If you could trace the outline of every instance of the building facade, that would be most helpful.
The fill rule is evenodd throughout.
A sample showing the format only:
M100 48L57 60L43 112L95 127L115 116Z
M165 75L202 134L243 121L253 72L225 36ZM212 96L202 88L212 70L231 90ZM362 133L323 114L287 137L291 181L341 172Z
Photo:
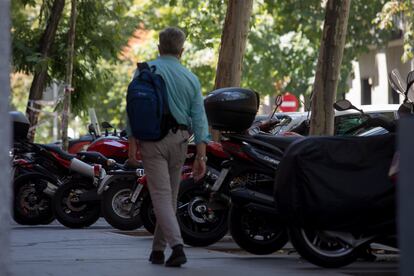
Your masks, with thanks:
M389 43L385 49L377 49L373 47L366 53L360 56L358 60L353 62L353 74L350 80L350 89L348 93L346 93L346 98L356 105L379 104L399 104L404 99L393 90L392 90L388 82L388 75L394 68L398 69L402 77L405 79L409 71L414 70L414 59L405 63L400 60L403 54L403 42L400 38Z

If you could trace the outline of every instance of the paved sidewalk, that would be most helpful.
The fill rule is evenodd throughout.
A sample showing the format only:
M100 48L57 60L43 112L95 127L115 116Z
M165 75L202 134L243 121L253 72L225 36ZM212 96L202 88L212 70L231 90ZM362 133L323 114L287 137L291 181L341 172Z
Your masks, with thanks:
M218 276L223 275L228 276L235 275L239 276L266 275L350 275L397 275L398 265L398 259L397 255L387 256L381 256L376 263L358 262L346 268L335 270L327 270L316 267L300 259L298 255L284 253L267 256L256 256L240 251L236 245L228 238L208 248L197 248L187 247L186 251L189 261L183 268L167 268L163 266L151 265L147 260L150 250L152 237L147 235L145 231L135 231L133 236L122 234L108 226L105 222L101 220L91 228L78 230L68 229L56 223L47 226L31 227L12 225L12 271L15 276L42 276L46 275L67 276L90 276L94 275L123 276L137 275L141 276L186 275L198 276L211 275Z

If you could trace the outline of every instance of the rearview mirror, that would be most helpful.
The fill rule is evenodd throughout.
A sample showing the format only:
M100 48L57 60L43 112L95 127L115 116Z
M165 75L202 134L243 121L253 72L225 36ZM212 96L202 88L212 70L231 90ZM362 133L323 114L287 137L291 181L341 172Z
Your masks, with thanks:
M114 127L113 126L107 122L106 121L101 123L102 128L106 129L110 129Z
M406 82L404 81L399 72L397 69L393 69L389 74L389 82L392 89L401 94L404 94L405 90L407 86Z
M94 124L89 124L88 127L88 132L91 133L96 133L95 128L93 125Z
M354 108L354 107L351 102L345 99L341 100L339 100L333 104L333 106L336 110L341 111L352 109Z
M279 107L282 103L282 96L281 95L277 95L275 99L275 105Z
M272 114L270 115L269 120L272 119L275 113L280 106L281 106L282 102L282 97L281 95L277 95L275 99L275 107Z

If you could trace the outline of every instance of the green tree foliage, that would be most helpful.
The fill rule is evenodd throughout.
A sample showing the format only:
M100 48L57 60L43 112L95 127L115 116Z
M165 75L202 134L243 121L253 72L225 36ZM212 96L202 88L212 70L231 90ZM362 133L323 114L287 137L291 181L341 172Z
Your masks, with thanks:
M323 1L317 0L309 0L305 1L297 0L255 0L251 31L248 38L248 44L244 61L242 84L258 91L263 94L273 94L277 92L290 91L297 95L305 94L311 90L316 62L321 38L324 15ZM184 29L188 34L189 46L184 61L200 78L205 93L212 89L222 26L225 14L226 6L225 1L207 1L179 0L171 1L165 0L156 2L148 1L141 9L146 28L157 31L169 25L175 25ZM376 32L372 23L377 14L386 2L385 0L354 0L351 5L351 12L346 46L338 93L345 93L348 89L347 84L348 78L352 70L351 61L367 50L369 45L382 45L389 37L389 32ZM206 63L202 61L205 56L209 56Z
M98 65L102 60L109 62L117 62L120 49L124 46L138 24L134 14L129 11L133 1L129 0L96 1L92 0L78 0L78 17L75 46L74 76L73 85L76 91L72 97L74 111L78 112L85 109L92 94L99 93L107 93L113 74ZM67 34L69 27L69 13L67 8L59 26L51 57L47 60L41 60L37 51L37 44L45 23L46 14L50 8L50 0L17 0L12 3L13 68L15 72L32 73L41 66L47 66L50 80L64 80L65 70L67 42Z
M383 7L380 13L378 13L374 21L376 23L379 30L387 30L391 29L403 31L404 47L404 53L402 57L402 61L406 62L414 58L414 2L411 0L392 0L386 2Z
M74 79L75 92L72 99L75 106L74 112L86 111L86 107L96 107L100 121L106 120L117 126L123 126L125 121L125 101L126 89L134 71L136 62L149 61L157 56L157 36L159 31L167 26L178 26L187 33L186 52L183 57L183 63L199 76L205 94L213 89L222 28L225 15L227 0L204 1L190 0L111 0L107 1L79 0L79 13L75 46L76 53ZM264 95L280 92L289 91L297 95L310 93L314 78L314 74L322 32L324 13L323 0L255 0L243 69L242 85L254 89ZM14 70L30 74L40 66L48 66L50 78L62 80L64 75L69 14L67 10L59 28L53 56L50 60L40 60L36 50L36 43L44 26L51 0L12 0L13 36L13 62ZM372 22L388 1L384 0L352 0L347 39L345 49L338 93L344 93L348 90L347 82L352 70L351 61L367 50L369 45L383 45L389 38L392 31L376 30ZM143 32L137 43L124 47L136 27Z
M274 83L280 92L289 91L297 95L310 92L313 81L321 38L324 15L324 9L322 1L316 0L303 1L295 0L288 1L280 0L267 0L258 4L256 11L256 22L249 37L251 48L247 55L245 66L246 70L247 83L268 95L275 92ZM390 35L385 32L374 32L372 21L381 9L385 1L381 0L354 0L351 4L348 32L342 67L338 93L344 93L348 90L347 81L352 70L351 61L357 58L362 53L368 50L368 45L382 45ZM259 77L253 77L256 73Z

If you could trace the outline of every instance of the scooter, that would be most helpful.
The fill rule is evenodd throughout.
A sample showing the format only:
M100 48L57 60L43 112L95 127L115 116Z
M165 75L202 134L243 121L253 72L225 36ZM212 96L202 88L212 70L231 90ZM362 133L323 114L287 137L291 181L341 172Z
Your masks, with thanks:
M290 147L281 163L275 182L275 196L276 208L288 224L291 242L301 256L315 265L331 268L345 266L355 261L361 248L375 242L397 247L396 241L395 208L395 183L388 173L395 153L395 134L385 134L371 137L337 138L319 137L309 138L295 144ZM390 83L393 88L404 96L404 102L399 109L399 113L412 116L414 104L414 72L408 73L407 84L403 81L398 72L393 70L389 78Z
M222 181L230 186L231 204L229 215L229 221L230 233L238 245L247 251L254 254L269 254L282 248L288 240L286 224L275 207L275 202L272 196L274 179L275 175L279 170L279 165L283 160L285 152L290 145L300 141L305 137L297 136L285 137L268 135L250 131L250 135L242 134L226 134L227 139L233 143L230 148L223 146L231 155L232 159L223 163L223 168L219 177ZM382 126L391 131L395 129L390 121L382 118L372 118L367 115L363 125L358 126L362 128L369 126ZM341 110L350 109L352 105L346 101L339 101L334 105ZM216 181L215 186L220 185L220 181Z

